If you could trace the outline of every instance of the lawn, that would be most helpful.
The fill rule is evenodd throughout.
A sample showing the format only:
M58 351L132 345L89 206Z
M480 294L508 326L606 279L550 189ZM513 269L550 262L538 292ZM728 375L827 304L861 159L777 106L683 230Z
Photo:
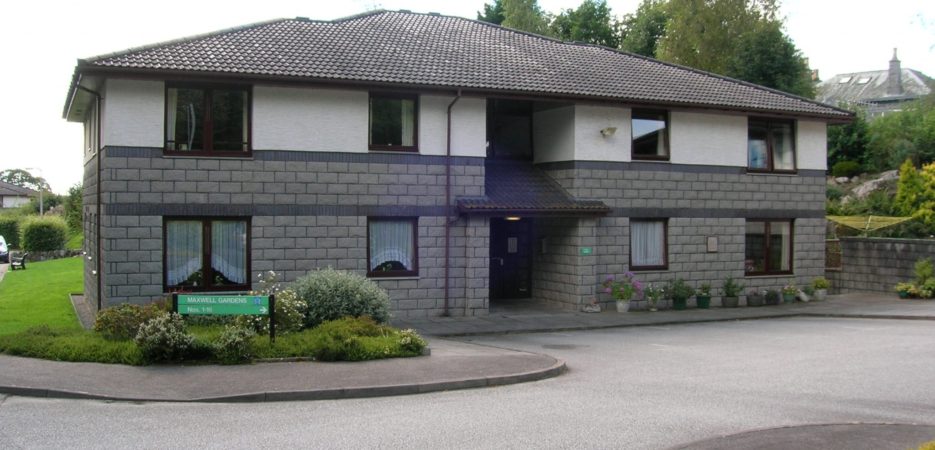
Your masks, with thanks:
M64 330L80 330L81 328L69 298L69 294L83 291L82 258L67 258L43 262L27 263L27 270L8 271L0 284L0 335L16 333L38 325L47 325L52 328Z

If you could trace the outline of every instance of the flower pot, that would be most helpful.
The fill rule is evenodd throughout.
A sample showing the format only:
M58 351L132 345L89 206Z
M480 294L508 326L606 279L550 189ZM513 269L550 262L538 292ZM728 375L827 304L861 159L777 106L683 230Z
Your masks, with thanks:
M797 294L791 293L793 294L787 293L783 293L782 295L782 299L784 303L794 303L796 295Z
M814 293L814 301L824 301L827 295L827 289L816 289Z
M722 297L722 307L727 308L735 308L739 306L739 297L733 296L735 297Z
M765 305L772 306L778 305L782 300L782 299L781 295L767 295L765 296L764 297L764 301Z
M908 291L899 291L898 294L899 298L902 299L907 299L909 298L909 294Z
M673 309L676 310L685 310L687 307L687 299L673 299Z
M760 294L747 295L747 306L755 307L759 307L764 305L764 296Z
M696 304L699 309L708 309L710 306L711 297L709 296L696 296Z
M629 311L630 306L630 302L628 301L623 301L620 300L616 301L616 308L618 313L625 313Z

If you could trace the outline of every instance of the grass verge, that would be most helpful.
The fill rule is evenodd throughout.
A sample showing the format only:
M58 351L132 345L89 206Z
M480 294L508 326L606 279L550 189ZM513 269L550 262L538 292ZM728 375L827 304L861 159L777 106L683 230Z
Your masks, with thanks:
M67 258L26 264L27 270L8 271L0 285L0 335L15 333L37 326L44 325L54 329L69 330L80 330L81 328L70 301L68 294L83 291L82 258Z

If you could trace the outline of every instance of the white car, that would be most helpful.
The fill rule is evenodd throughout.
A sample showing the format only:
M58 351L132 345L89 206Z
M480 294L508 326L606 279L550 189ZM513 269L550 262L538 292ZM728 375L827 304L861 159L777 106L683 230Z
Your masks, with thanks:
M3 237L4 236L0 236L0 263L9 263L9 253L7 244Z

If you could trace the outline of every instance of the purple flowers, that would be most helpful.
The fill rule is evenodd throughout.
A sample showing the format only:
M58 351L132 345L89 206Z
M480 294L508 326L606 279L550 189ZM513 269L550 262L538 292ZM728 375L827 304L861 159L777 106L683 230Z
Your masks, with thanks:
M604 292L611 295L619 301L628 301L632 299L636 296L642 296L643 292L643 284L639 281L635 279L635 275L631 272L627 271L619 282L613 275L606 276L605 281L600 285L604 288Z

